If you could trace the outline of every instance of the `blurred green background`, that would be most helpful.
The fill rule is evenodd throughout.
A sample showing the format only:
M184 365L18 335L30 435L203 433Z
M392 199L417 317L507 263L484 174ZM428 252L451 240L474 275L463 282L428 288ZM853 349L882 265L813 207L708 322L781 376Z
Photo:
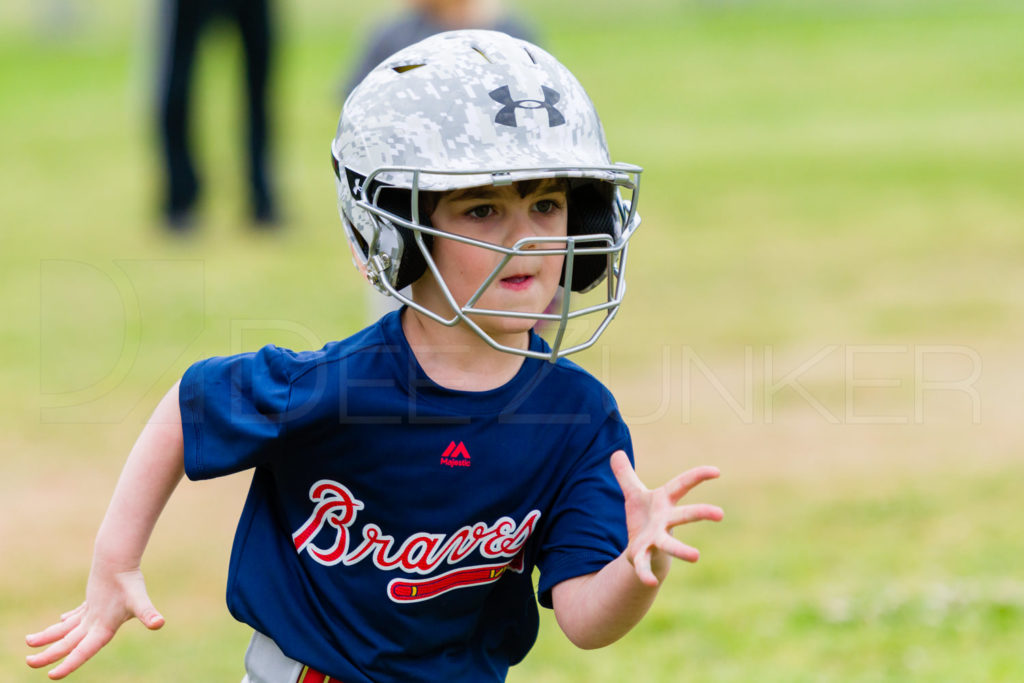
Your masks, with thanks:
M643 165L642 226L631 251L628 302L600 344L578 360L612 387L634 429L640 474L652 485L693 464L716 464L724 476L693 495L726 507L726 521L678 533L704 553L697 566L676 566L649 617L620 643L597 652L576 652L545 613L539 643L512 681L790 681L1024 681L1024 538L1021 501L1024 388L1024 6L1014 1L668 0L529 2L518 5L540 28L543 43L579 76L602 113L614 159ZM398 5L309 1L279 6L278 169L287 224L281 234L257 234L246 226L241 171L237 42L229 33L204 43L197 86L198 140L207 193L197 236L170 240L156 222L156 169L151 118L156 6L113 0L94 3L13 1L0 5L0 385L0 681L44 681L24 665L23 633L39 629L82 600L93 537L127 450L157 400L192 361L269 343L309 349L357 330L366 321L363 286L352 268L336 214L327 150L338 117L338 88L373 24ZM229 544L248 481L236 478L181 486L157 529L144 565L152 597L169 622L159 635L132 624L74 679L85 681L238 681L248 630L232 621L222 603Z

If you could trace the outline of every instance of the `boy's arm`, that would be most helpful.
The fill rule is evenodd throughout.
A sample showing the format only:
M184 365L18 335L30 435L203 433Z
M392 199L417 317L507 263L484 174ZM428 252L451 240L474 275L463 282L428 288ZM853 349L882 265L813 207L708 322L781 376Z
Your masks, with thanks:
M673 538L670 531L675 526L701 520L720 521L724 514L717 506L702 504L676 506L677 502L697 484L720 475L714 467L698 467L679 475L655 491L647 489L637 476L623 451L616 451L611 458L612 469L624 494L629 543L624 553L597 572L564 581L553 587L552 600L557 621L570 640L579 647L587 649L602 647L619 639L641 620L651 605L674 557L696 563L699 551Z
M45 667L64 657L64 662L48 673L51 679L62 678L79 667L109 642L120 625L135 616L149 629L159 629L165 621L149 600L140 568L141 557L157 519L184 472L183 441L177 383L160 402L132 449L120 477L95 542L93 561L87 586L85 603L63 616L59 622L40 632L25 637L31 647L51 646L44 651L27 657L27 664L34 668Z

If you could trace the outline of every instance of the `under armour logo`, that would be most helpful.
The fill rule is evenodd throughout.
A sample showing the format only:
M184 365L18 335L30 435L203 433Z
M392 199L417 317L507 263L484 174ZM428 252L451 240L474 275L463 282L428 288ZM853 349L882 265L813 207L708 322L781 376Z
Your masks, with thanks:
M490 97L504 107L495 116L495 123L512 127L518 127L516 110L520 108L525 109L538 109L543 108L547 110L549 128L567 123L559 110L554 106L560 99L560 94L556 91L545 86L541 86L544 97L543 101L531 99L512 100L510 89L507 84L489 92Z

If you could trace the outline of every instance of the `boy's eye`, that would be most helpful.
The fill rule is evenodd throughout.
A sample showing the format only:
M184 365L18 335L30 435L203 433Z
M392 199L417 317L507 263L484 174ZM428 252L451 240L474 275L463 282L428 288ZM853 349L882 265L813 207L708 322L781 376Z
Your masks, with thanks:
M489 217L493 212L493 207L489 205L478 205L466 211L466 215L473 218L482 219Z
M542 199L535 204L534 207L536 211L543 214L547 214L555 211L560 208L560 204L556 201L551 199Z

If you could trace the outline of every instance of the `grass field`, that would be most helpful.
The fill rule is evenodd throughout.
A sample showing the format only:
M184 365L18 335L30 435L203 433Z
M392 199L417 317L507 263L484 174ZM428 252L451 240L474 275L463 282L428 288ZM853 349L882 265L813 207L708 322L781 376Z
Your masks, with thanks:
M642 227L631 252L628 302L600 345L578 359L613 388L633 426L641 476L653 484L694 463L718 464L724 475L699 495L726 508L726 521L681 532L704 553L696 566L676 566L649 617L622 642L598 652L576 652L545 613L539 643L512 681L1024 681L1024 537L1020 485L1024 478L1024 356L1024 9L1017 2L739 0L521 3L542 29L544 41L586 84L605 122L614 158L643 165ZM18 1L0 7L0 384L0 681L44 681L23 664L23 637L81 601L92 540L124 457L158 398L194 359L275 344L307 349L354 332L364 321L362 285L351 267L335 208L326 150L337 120L336 88L359 49L360 33L380 11L315 0L282 7L278 156L288 227L279 235L254 234L245 223L238 148L235 44L225 35L205 46L199 78L200 144L208 190L199 234L185 242L166 239L154 218L155 182L149 115L153 8L117 0L90 5ZM157 529L144 565L153 599L169 621L158 635L131 623L74 681L238 681L248 630L232 621L222 603L228 549L248 481L236 478L181 486Z

